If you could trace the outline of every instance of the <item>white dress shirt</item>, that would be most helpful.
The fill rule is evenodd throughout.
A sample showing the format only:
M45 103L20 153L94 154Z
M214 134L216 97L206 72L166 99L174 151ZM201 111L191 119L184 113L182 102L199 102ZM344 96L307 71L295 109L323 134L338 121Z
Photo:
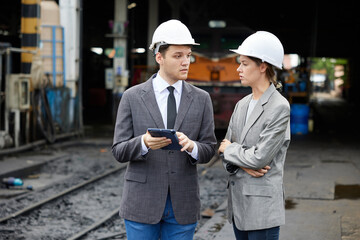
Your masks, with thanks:
M165 128L167 128L167 101L169 94L169 90L166 88L170 86L158 73L157 75L153 80L153 86L156 99L158 106L160 110ZM178 113L178 110L180 102L182 90L182 81L177 81L176 83L172 85L175 89L174 90L174 95L176 103L176 110Z
M156 76L153 80L153 86L156 99L158 106L160 110L165 128L167 128L167 101L169 93L167 87L170 86L160 75L158 72ZM178 81L172 85L175 89L174 91L174 95L176 103L176 107L177 113L179 108L182 90L182 81L180 80ZM194 143L194 147L192 152L191 153L187 151L186 152L191 155L191 157L197 160L198 158L198 148L195 142ZM142 146L142 155L145 155L148 151L148 149L145 144L143 138L141 138Z

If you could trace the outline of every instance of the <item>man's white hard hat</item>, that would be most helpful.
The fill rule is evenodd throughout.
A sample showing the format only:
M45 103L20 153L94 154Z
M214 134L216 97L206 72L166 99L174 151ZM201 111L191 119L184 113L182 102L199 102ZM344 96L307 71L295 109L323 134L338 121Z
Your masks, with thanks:
M229 50L242 55L249 56L258 58L265 62L269 63L277 68L282 69L282 65L284 57L284 49L282 44L278 38L273 34L269 32L265 31L258 31L246 38L240 46L236 49L231 49Z
M199 45L199 44L195 42L189 30L183 23L178 20L169 20L159 25L155 31L153 35L152 42L149 48L151 50L156 54L158 51L160 46L163 45Z

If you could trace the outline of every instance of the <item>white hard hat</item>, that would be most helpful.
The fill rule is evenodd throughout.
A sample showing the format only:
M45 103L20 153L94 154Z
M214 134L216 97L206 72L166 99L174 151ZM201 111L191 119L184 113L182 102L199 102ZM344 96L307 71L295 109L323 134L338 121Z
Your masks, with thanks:
M282 66L284 55L284 50L282 44L278 38L273 34L269 32L265 31L258 31L246 38L240 46L236 49L231 49L229 50L242 55L249 56L258 58L265 62L267 62L276 67L282 70Z
M200 45L197 43L195 43L194 39L193 39L189 30L183 23L178 20L168 20L158 26L153 35L152 42L149 48L151 50L156 54L158 51L160 46L169 44L172 45Z

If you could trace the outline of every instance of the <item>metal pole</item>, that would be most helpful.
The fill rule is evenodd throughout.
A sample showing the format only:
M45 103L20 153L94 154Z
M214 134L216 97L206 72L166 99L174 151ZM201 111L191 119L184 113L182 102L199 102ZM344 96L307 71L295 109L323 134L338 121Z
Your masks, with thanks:
M150 2L149 0L148 13L148 38L146 47L147 51L147 63L148 69L150 69L156 67L157 65L154 57L153 54L148 48L152 42L152 37L154 32L158 25L159 5L159 0L151 0Z
M57 58L56 53L56 26L51 26L52 34L52 64L53 82L53 87L56 88L56 74L57 76L56 67L56 62Z
M17 110L13 110L13 111L15 115L14 132L14 137L15 147L19 147L20 143L19 139L20 137L20 110L16 109Z
M64 27L59 28L61 29L62 33L62 56L63 72L63 87L66 87L66 65L65 60L66 62L65 53L65 32Z
M29 53L36 54L36 51L32 50L28 50L19 48L9 47L11 48L7 48L8 50L12 52L25 53Z
M11 48L7 48L6 51L6 72L5 77L8 78L12 71L11 60ZM8 110L5 106L5 115L4 113L5 121L4 119L5 125L5 132L8 133L9 133L9 108Z
M1 114L2 112L1 108L3 99L1 98L3 98L2 85L2 57L3 53L1 51L0 54L0 115L1 113L0 118L0 132L2 128L1 126L2 118L1 116L3 115Z
M3 72L2 73L3 69L2 67L3 61L3 55L7 53L6 49L0 51L0 113L2 113L2 108L1 110L2 103L4 99L3 98L5 95L5 90L3 93L2 90ZM9 43L0 43L0 47L3 48L7 48L11 47L11 44ZM2 129L1 126L2 117L0 117L0 130Z
M12 70L11 61L11 48L7 48L6 51L6 75L11 74Z
M79 79L78 86L79 102L78 106L79 116L79 128L78 130L82 136L84 134L83 125L83 116L82 109L83 107L82 102L83 82L83 53L82 49L83 43L83 0L79 0L79 16L80 20L79 29L80 34L79 35L80 40L79 43Z

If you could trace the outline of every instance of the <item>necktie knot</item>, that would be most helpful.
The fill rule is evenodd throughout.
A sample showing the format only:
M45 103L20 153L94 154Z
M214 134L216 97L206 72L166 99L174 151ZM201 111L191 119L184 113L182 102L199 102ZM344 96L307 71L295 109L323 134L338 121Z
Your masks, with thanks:
M172 86L171 86L167 87L167 88L171 95L172 94L173 94L175 88Z

